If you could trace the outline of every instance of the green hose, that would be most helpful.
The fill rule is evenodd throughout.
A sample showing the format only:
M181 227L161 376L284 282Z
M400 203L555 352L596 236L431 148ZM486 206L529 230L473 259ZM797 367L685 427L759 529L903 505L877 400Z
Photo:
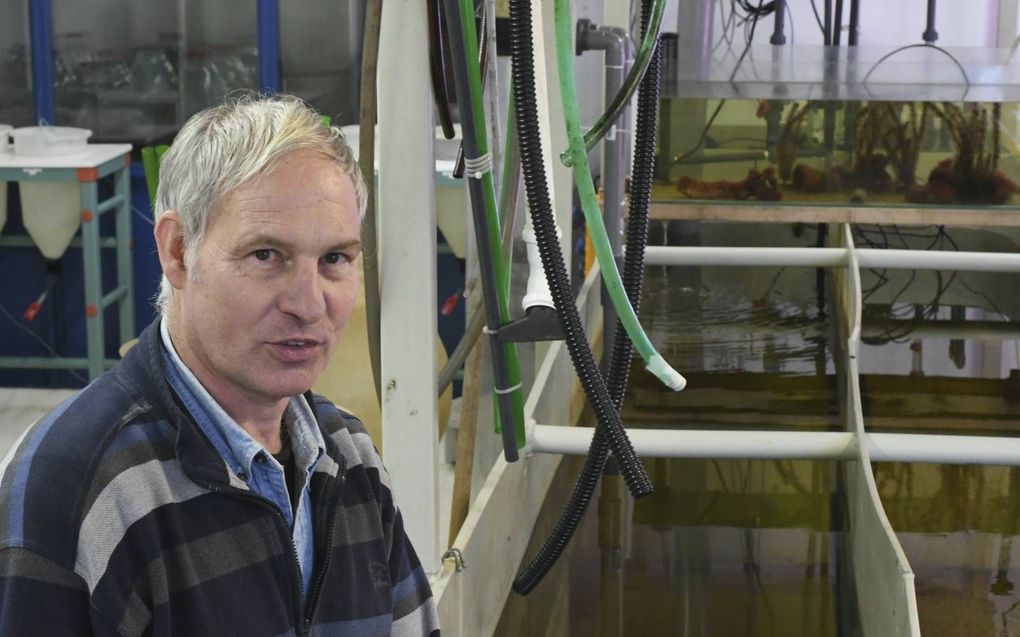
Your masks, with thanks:
M642 328L626 294L603 223L588 163L584 137L581 131L579 109L575 86L573 67L572 21L570 0L556 0L555 7L556 40L559 77L563 110L570 146L569 150L576 184L605 285L613 305L627 334L649 370L667 386L679 392L686 384L684 377L673 369L655 349ZM652 28L648 28L648 33L657 33L657 25L653 16Z
M657 0L653 6L649 27L642 40L635 62L619 91L606 111L584 135L585 150L591 150L607 133L631 98L642 79L646 71L657 43L666 0ZM563 164L568 167L572 166L575 159L569 149L562 153L560 157Z
M459 6L467 68L468 89L471 97L470 104L461 107L471 109L472 117L461 119L469 120L477 141L477 152L480 157L488 155L488 144L484 121L481 74L478 62L478 51L473 0L461 0ZM499 219L491 170L486 170L479 175L484 195L485 214L488 219L485 238L493 255L492 264L495 274L499 321L501 327L510 321L508 281L505 271ZM507 368L507 380L509 384L516 440L519 449L525 445L524 419L520 369L515 346L512 342L503 344ZM465 178L477 178L466 168Z

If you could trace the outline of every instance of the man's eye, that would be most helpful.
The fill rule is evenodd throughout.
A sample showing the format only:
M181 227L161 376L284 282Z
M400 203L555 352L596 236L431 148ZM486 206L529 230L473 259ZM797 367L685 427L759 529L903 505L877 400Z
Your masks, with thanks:
M258 260L263 261L268 261L272 256L272 250L268 249L259 249L252 253L254 257Z
M329 253L324 256L324 260L326 263L331 265L336 264L343 262L345 258L343 254L338 252L332 252L334 253Z

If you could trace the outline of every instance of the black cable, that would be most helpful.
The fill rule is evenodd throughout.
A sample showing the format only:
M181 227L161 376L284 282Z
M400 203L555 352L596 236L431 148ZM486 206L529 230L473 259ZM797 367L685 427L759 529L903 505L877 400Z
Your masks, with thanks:
M842 15L843 13L843 0L835 0L835 8L833 17L832 32L832 41L834 46L841 46Z
M628 298L635 311L639 310L644 271L644 249L647 239L649 211L655 164L655 144L660 82L660 48L657 44L644 77L639 88L629 211L625 254L622 278ZM605 470L611 444L610 433L603 423L599 422L583 467L567 504L553 532L537 553L514 579L513 590L525 596L542 580L558 559L576 530ZM607 386L614 414L618 417L627 385L632 354L632 345L621 322L616 320L611 357L607 370ZM644 0L642 15L642 34L646 33L649 25L652 0Z
M861 81L861 84L866 84L868 79L875 70L885 61L891 57L903 51L916 48L921 48L932 49L940 52L950 58L960 71L965 83L965 95L971 84L968 74L962 65L956 57L948 51L937 45L926 43L921 44L912 44L899 47L881 57L869 70Z
M688 158L702 148L707 138L709 130L725 104L727 100L722 98L702 130L698 140L693 147L673 158L673 164L677 164ZM759 8L771 6L771 10L761 13L757 12L751 13L750 26L750 31L746 38L744 49L738 58L728 81L732 82L752 45L755 28L759 18L775 9L775 4L763 5L763 0L759 4ZM735 3L743 5L747 0L734 0Z
M47 352L51 358L59 358L60 354L48 343L44 339L24 325L8 311L6 307L0 304L0 312L7 318L20 330L27 334L40 344ZM71 375L84 384L89 384L86 379L72 369L66 369Z
M647 473L636 456L617 413L614 408L590 348L578 314L557 234L544 166L535 95L534 51L532 46L530 0L510 0L510 31L512 66L512 79L515 95L515 114L527 200L543 266L556 309L564 329L566 345L576 372L599 426L608 429L611 447L621 467L621 471L631 493L636 498L652 492L652 485Z
M821 17L818 12L817 7L814 0L810 0L811 7L818 26L824 38L826 32Z

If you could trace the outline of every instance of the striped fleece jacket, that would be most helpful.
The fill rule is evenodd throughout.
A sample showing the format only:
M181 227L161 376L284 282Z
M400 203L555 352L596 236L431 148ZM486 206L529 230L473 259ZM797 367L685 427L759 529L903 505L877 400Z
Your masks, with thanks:
M388 635L438 637L438 615L425 574L407 538L380 459L360 422L322 398L308 394L328 449L311 478L316 566L306 604L302 604L300 572L291 534L280 511L233 476L164 380L158 326L150 326L124 360L31 428L0 467L0 634L4 636L275 636L292 635L372 637Z

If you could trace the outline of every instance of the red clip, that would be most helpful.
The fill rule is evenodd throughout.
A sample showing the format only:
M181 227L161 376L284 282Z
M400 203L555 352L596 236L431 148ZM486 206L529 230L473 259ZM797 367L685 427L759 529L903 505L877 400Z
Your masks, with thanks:
M41 308L41 302L32 302L24 312L23 317L25 321L32 321L36 316Z
M441 316L450 316L453 312L458 304L460 295L459 289L456 293L450 295L444 302L441 307L440 312Z

